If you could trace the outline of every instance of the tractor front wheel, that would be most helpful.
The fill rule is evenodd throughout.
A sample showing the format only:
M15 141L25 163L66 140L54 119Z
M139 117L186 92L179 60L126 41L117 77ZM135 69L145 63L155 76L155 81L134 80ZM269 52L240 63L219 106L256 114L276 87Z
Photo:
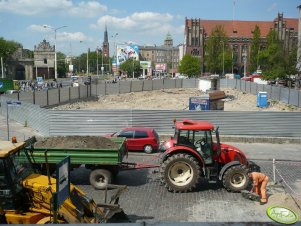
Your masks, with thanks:
M169 157L162 163L160 168L161 180L165 185L169 191L176 192L187 192L193 190L197 185L200 179L200 166L197 161L193 156L186 154L176 154Z
M226 170L226 171L223 176L223 184L225 188L229 191L236 192L240 192L238 191L244 190L248 187L249 183L249 178L247 170L244 166L240 165L235 165L237 166L233 166Z

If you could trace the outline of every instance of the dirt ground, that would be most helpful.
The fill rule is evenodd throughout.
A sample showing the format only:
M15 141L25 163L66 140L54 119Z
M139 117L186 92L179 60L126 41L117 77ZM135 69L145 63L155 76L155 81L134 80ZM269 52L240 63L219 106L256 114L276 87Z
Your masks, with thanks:
M116 143L107 138L98 136L59 136L55 137L50 137L42 138L35 143L34 146L36 148L82 148L101 149L115 149L119 147L120 146Z
M189 98L201 95L205 93L193 88L182 88L178 89L169 89L153 91L137 92L115 95L98 96L98 101L82 101L61 105L54 108L57 109L65 110L82 109L129 109L162 110L189 110ZM294 107L294 106L275 101L269 101L269 106L266 108L260 108L256 106L257 99L256 95L244 93L233 89L224 89L226 96L224 100L224 111L296 111L300 112L301 108Z

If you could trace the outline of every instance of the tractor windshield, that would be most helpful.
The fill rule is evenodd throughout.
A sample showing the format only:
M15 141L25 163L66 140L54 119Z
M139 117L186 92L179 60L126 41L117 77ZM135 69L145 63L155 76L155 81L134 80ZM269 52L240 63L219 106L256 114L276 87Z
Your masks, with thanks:
M33 170L32 165L25 150L20 150L12 155L11 154L7 160L7 162L11 167L10 173L11 175L12 181L15 183L20 181L24 179L31 174L34 173L34 168Z

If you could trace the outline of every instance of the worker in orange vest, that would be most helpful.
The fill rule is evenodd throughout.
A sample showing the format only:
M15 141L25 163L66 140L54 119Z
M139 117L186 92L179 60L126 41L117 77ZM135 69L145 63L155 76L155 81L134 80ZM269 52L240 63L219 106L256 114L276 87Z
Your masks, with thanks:
M267 203L266 188L267 184L269 180L269 177L262 173L256 172L253 172L249 173L250 180L251 179L252 179L253 183L253 186L251 192L255 192L257 194L261 197L260 204L262 205Z

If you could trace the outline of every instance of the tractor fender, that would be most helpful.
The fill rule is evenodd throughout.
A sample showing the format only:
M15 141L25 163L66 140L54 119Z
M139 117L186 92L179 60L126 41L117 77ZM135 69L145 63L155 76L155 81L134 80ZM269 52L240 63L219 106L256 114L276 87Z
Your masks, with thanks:
M205 172L205 163L203 157L196 151L195 150L185 146L177 146L169 149L164 152L161 158L162 163L163 162L170 156L178 153L182 153L189 154L193 156L200 162L203 172Z
M242 164L238 161L232 161L228 163L223 166L219 174L219 180L222 180L222 178L226 170L233 166L237 165L241 165Z

